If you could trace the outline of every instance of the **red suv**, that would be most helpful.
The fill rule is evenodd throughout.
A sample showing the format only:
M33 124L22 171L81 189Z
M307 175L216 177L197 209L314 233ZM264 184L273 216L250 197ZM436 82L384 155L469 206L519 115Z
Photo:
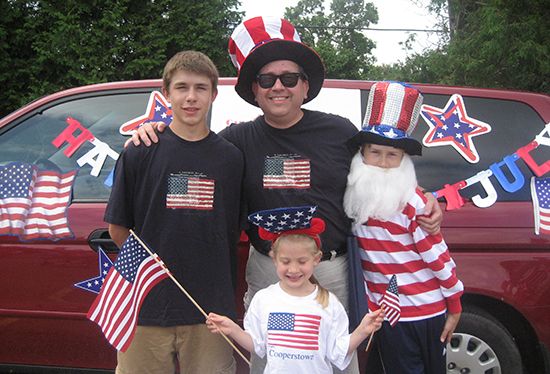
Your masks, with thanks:
M437 194L445 211L442 231L457 265L457 272L466 289L462 299L464 311L456 333L448 349L448 373L536 374L549 373L550 315L550 229L544 222L544 198L534 199L535 183L542 182L550 166L550 151L546 124L550 122L550 96L523 92L417 84L425 96L422 118L414 135L426 145L422 157L415 158L420 184ZM13 229L14 221L4 214L9 201L0 195L0 272L3 276L0 291L0 368L14 372L55 372L112 371L116 364L116 352L106 341L98 326L85 317L96 295L105 264L114 259L118 250L109 237L103 215L110 190L110 174L126 139L121 133L155 114L161 80L101 84L66 90L40 99L0 120L0 173L20 163L37 165L36 173L51 169L65 174L78 169L71 191L72 202L67 209L61 208L62 229L38 235ZM304 107L341 114L360 127L371 82L326 80L320 95ZM251 119L260 114L259 109L243 102L234 91L235 78L221 78L218 96L210 113L211 128L216 132L231 122ZM236 301L242 317L242 297L245 287L243 269L248 254L244 240L240 252L240 278ZM108 255L102 257L99 247ZM245 368L237 355L243 373Z

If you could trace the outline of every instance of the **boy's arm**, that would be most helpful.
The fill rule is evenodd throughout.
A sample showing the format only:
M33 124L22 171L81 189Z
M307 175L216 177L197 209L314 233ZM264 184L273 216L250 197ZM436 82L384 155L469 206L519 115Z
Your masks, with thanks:
M232 338L242 347L251 353L255 353L253 340L251 336L246 332L237 324L233 321L227 317L218 315L214 313L209 313L209 319L206 320L206 324L212 333L219 333L220 330L226 335Z
M461 315L460 311L459 313L450 313L448 314L440 340L442 342L450 343L453 334L459 321Z
M130 232L128 228L122 226L111 224L109 224L109 233L111 238L120 249L130 234Z

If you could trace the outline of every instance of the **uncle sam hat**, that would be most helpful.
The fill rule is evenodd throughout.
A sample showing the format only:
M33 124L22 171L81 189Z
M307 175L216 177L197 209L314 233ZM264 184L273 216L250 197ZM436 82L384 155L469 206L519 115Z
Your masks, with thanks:
M248 220L259 227L259 234L261 239L274 241L281 236L297 233L306 234L313 238L317 243L318 248L321 248L319 234L323 232L325 228L325 223L322 219L312 217L317 210L317 206L305 206L301 207L289 207L260 211L249 215Z
M413 86L399 82L377 82L371 87L363 127L358 133L348 140L348 146L353 155L365 143L384 145L402 149L409 155L421 155L423 150L420 142L412 138L411 135L417 125L423 101L423 94Z
M301 66L305 71L309 85L309 91L304 103L308 102L317 96L322 86L325 75L324 65L320 57L313 49L302 43L300 38L294 27L288 21L275 17L255 17L245 21L235 28L231 36L228 47L232 62L239 71L238 78L235 90L244 100L253 105L258 106L252 88L252 83L262 67L270 62L280 60L290 60Z

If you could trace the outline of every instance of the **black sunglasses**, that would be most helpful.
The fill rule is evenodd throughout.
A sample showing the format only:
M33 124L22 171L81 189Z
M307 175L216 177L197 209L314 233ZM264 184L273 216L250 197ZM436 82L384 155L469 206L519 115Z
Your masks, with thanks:
M281 75L267 74L260 74L256 76L256 80L258 84L259 84L261 88L266 89L273 87L277 80L280 79L281 83L286 87L291 88L296 86L300 78L307 79L305 75L301 73L286 73Z

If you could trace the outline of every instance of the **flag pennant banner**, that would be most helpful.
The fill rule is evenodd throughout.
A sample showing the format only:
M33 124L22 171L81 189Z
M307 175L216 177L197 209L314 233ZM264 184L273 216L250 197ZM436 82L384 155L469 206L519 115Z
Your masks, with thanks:
M289 313L270 313L268 319L268 344L271 345L304 350L319 350L318 340L321 317L316 315L299 314Z
M498 199L498 195L492 183L489 178L494 177L506 192L513 193L521 189L525 183L525 179L520 169L516 164L519 159L522 159L535 175L539 177L550 171L550 160L547 161L540 165L535 162L529 153L541 145L550 146L550 137L546 136L550 130L550 124L547 124L541 134L537 135L534 141L519 149L514 154L503 157L503 161L491 165L489 169L481 171L476 175L452 185L446 184L444 188L432 193L436 198L444 197L447 202L446 210L460 209L467 200L462 198L459 191L477 183L481 184L485 190L487 196L483 198L479 195L473 196L471 200L478 207L483 208L487 208L493 205ZM505 173L500 170L505 166L508 173L511 177L510 181ZM537 235L539 229L536 228Z
M118 350L125 352L129 346L134 335L140 307L148 292L158 283L169 276L166 267L154 252L149 252L141 245L139 240L132 233L123 245L113 266L107 276L99 294L92 305L87 315L88 318L99 325L108 341Z
M541 178L532 177L531 182L531 191L533 203L535 220L535 232L538 236L541 233L550 235L550 178L541 179Z
M63 174L52 170L39 171L37 165L22 163L12 163L5 166L0 167L0 235L17 235L22 240L30 240L45 239L56 240L75 237L70 229L66 211L71 202L72 189L77 170Z
M310 177L311 173L310 168L310 159L302 159L282 158L277 157L273 158L266 158L264 162L263 189L310 189Z
M380 304L386 315L386 318L392 327L399 321L401 314L397 278L394 273L388 285L386 292L381 299Z

